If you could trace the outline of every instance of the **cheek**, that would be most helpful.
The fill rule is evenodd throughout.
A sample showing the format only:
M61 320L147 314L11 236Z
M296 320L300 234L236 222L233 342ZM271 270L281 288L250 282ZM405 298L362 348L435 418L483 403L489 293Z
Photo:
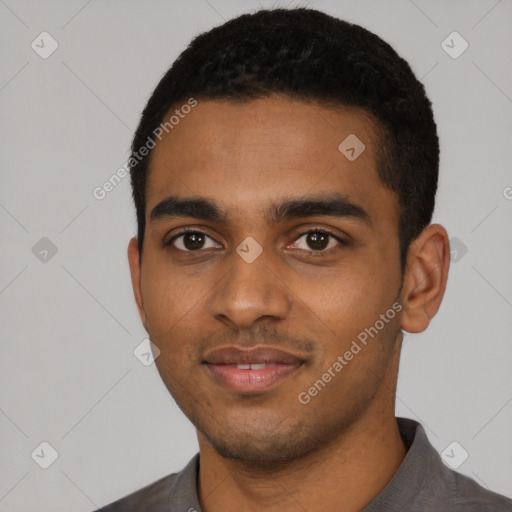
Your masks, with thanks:
M143 304L147 319L147 328L155 343L157 339L164 340L166 344L172 342L176 332L181 332L187 322L187 317L194 314L194 306L197 302L197 297L195 286L188 281L186 282L180 274L172 271L163 265L158 265L148 261L147 267L143 270L141 283Z
M177 320L184 315L190 308L201 292L200 288L204 285L204 279L195 279L184 271L171 264L169 259L164 251L155 250L152 248L148 248L145 265L143 266L141 278L142 296L148 316L152 316L154 321L168 321Z
M196 364L194 339L197 339L197 319L198 297L193 297L189 287L184 284L176 274L171 275L160 271L160 273L148 274L143 282L142 290L147 320L146 326L150 339L160 349L160 354L155 362L162 379L173 396L180 396L188 391L182 389L185 375L190 373L190 368Z
M321 281L304 283L301 288L309 290L307 294L301 293L301 298L311 311L317 315L335 333L341 334L358 327L364 328L369 321L373 322L390 306L393 299L396 285L385 273L382 268L373 268L369 264L348 265L346 269L339 269L334 273Z
M318 328L317 335L323 346L323 357L318 362L317 372L326 370L341 356L351 349L358 354L349 354L351 371L347 372L354 376L353 371L366 367L374 367L377 359L385 359L383 351L387 353L389 346L388 340L396 329L396 317L394 309L386 318L387 322L382 323L381 316L391 309L398 290L399 276L382 266L370 263L371 255L367 258L359 258L359 262L339 269L328 278L319 283L310 280L307 284L308 293L301 296L306 306L305 311ZM351 344L355 341L359 344L361 350ZM374 330L377 321L377 334Z
M198 352L198 341L205 336L205 328L208 324L207 302L218 280L203 273L196 273L192 274L172 268L165 262L150 261L148 257L148 265L142 276L142 295L147 319L146 327L152 341L157 345L161 352L162 364L169 368L174 367L175 372L182 373L190 366L197 364Z

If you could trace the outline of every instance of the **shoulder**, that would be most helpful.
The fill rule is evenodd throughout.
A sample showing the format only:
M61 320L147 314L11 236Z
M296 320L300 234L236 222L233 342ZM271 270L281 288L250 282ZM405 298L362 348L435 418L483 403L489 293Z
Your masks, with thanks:
M512 512L512 499L486 489L474 480L449 468L445 467L438 471L418 493L408 503L406 510L417 512L421 511L440 510L454 512Z
M442 459L440 455L430 442L423 427L417 422L411 419L397 418L400 433L408 451L402 464L389 484L364 512L388 510L428 511L439 510L454 512L512 512L512 499L491 491L487 489L471 478L450 468Z
M426 483L413 502L415 506L420 505L418 510L445 510L449 503L449 510L455 512L512 512L512 499L487 489L470 477L456 471L445 464L435 449L430 444L425 452L425 460L428 466Z
M172 510L198 510L200 509L196 486L197 477L199 465L199 454L197 453L180 472L170 474L144 487L137 491L98 510L95 512L158 512Z
M168 505L172 488L179 473L173 473L162 478L108 505L97 510L97 512L120 512L130 510L145 510L150 511L155 510L166 509Z
M448 469L452 474L455 511L500 512L512 512L512 499L486 489L474 480L464 475Z

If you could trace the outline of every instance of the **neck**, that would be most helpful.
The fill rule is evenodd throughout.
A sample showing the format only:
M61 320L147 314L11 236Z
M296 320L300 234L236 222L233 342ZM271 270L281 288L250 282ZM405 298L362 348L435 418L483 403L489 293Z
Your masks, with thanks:
M393 477L407 453L393 413L389 412L385 417L372 415L370 410L321 449L295 460L264 467L250 462L223 458L219 455L202 435L198 434L200 449L200 464L198 489L202 510L208 512L258 511L263 509L270 512L286 510L291 512L318 509L318 503L322 503L322 508L328 510L359 511L374 499Z

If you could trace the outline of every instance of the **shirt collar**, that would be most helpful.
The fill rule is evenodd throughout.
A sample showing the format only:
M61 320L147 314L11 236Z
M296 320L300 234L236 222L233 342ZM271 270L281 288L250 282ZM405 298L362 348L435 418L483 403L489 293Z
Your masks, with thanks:
M439 455L429 441L422 425L412 419L396 417L398 428L407 450L406 455L399 468L388 484L361 512L378 512L408 510L408 506L417 496L420 491L437 475L444 470L444 466Z
M438 454L429 442L424 429L419 423L409 418L396 418L400 434L407 449L407 453L398 470L390 481L371 503L360 512L381 512L391 510L396 511L404 509L417 495L419 491L443 469L443 465ZM197 453L177 476L171 489L169 503L169 510L175 510L191 512L201 512L198 494L199 453Z
M169 498L169 510L172 511L202 512L200 507L197 487L199 470L199 453L197 453L188 463L182 471L178 473L177 477L174 482L170 491Z

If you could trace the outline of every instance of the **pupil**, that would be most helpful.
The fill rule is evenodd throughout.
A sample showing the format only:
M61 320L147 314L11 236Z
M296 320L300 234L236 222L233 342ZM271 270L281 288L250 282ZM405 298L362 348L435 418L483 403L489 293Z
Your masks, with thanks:
M307 242L310 247L315 250L321 250L325 248L328 244L328 235L321 233L310 233L307 238Z
M204 242L204 238L202 234L198 233L188 233L184 235L184 240L183 242L186 248L190 250L199 249L201 248Z

